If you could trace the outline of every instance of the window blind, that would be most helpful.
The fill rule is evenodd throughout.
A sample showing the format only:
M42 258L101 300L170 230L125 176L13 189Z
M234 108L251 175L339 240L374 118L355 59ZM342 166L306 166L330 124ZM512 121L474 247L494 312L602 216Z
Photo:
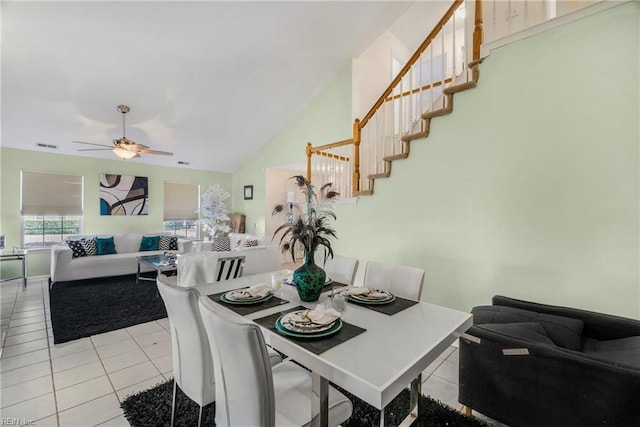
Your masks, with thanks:
M196 211L199 207L199 186L195 184L173 183L165 182L164 187L164 221L181 220L194 220L198 218Z
M28 171L22 170L21 175L21 215L41 215L77 216L82 215L83 191L83 177L79 175L74 175Z

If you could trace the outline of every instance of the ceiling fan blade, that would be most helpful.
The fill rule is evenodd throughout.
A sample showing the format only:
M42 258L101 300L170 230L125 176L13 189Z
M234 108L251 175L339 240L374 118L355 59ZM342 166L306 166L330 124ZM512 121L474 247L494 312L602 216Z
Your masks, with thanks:
M160 155L173 156L173 153L169 152L155 150L147 149L141 149L143 150L139 150L136 152L147 154L153 154Z
M108 147L109 149L113 148L112 146L104 144L100 144L87 142L79 141L71 141L74 143L84 144L89 145L105 147Z
M114 151L110 148L96 148L94 149L79 149L75 151L78 151L110 151Z
M149 147L143 144L134 143L132 144L127 145L126 149L128 149L132 151L140 151L149 149Z

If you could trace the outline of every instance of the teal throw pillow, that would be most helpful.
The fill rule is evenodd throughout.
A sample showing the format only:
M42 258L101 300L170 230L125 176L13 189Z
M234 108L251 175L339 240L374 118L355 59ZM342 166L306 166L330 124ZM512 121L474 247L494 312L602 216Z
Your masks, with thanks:
M141 240L140 251L157 251L158 249L159 244L160 240L160 236L152 236L154 237L146 236L142 236Z
M113 235L112 237L104 238L94 237L94 241L96 245L97 249L97 255L117 254L116 253L115 245Z

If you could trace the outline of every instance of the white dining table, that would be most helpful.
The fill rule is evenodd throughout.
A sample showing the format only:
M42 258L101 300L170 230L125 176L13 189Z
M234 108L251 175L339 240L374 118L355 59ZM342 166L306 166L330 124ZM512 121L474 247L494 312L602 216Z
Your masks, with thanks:
M319 354L315 354L294 341L266 328L262 328L266 343L312 371L314 394L312 412L320 415L313 422L324 427L328 424L328 382L333 383L343 388L381 411L380 420L384 424L384 409L406 386L411 386L411 407L410 418L417 418L418 396L421 392L421 373L472 324L472 314L424 302L420 302L392 315L380 313L364 306L348 303L341 320L365 329L366 331ZM324 292L318 301L313 303L302 302L293 286L283 285L277 296L290 302L243 316L247 319L253 320L300 306L314 308L320 303L330 305L330 291ZM210 295L257 284L271 282L271 273L265 273L195 287L203 295ZM227 305L220 303L232 312Z

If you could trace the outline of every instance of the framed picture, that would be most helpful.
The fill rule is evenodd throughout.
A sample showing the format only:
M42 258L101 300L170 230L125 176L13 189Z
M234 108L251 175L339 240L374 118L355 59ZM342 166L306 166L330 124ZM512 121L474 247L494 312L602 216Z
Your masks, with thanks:
M253 185L248 185L244 186L244 200L252 200L253 198Z
M100 215L147 215L149 203L148 200L149 194L147 177L107 174L104 173L100 175L100 185L99 191L100 199Z

